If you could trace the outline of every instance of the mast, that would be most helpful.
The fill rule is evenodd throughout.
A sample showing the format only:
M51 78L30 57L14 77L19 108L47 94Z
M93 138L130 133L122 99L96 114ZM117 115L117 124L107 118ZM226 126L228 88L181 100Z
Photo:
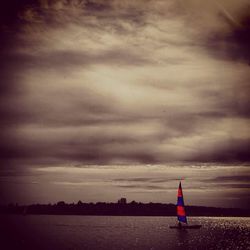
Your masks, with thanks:
M186 212L185 211L184 201L182 189L181 182L179 184L177 199L177 218L179 222L182 222L187 224Z

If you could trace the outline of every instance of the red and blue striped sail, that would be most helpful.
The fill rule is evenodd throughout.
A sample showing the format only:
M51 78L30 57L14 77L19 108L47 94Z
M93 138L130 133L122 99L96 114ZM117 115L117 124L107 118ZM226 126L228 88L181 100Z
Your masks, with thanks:
M187 223L187 220L185 211L183 195L182 189L181 182L180 182L178 190L177 201L177 215L178 221L185 223Z

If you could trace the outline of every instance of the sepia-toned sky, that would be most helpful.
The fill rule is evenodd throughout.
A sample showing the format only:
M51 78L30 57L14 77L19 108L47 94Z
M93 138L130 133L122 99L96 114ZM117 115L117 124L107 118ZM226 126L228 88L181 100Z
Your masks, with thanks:
M189 0L33 0L18 1L14 0L1 4L1 29L0 95L1 139L0 144L1 154L0 182L1 188L0 203L17 202L26 204L36 202L45 203L63 200L67 202L88 201L115 201L122 196L132 201L175 203L178 181L182 178L187 203L194 205L249 207L250 173L250 6L249 0L213 0L209 1Z

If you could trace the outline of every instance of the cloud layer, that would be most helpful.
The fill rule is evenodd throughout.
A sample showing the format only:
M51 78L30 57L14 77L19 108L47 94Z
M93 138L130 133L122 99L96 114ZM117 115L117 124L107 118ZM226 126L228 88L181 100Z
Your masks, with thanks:
M44 167L25 169L19 172L6 170L1 177L1 181L9 191L7 196L6 193L2 195L2 202L9 201L29 204L30 203L46 203L64 200L67 202L76 202L79 200L91 202L102 201L116 202L121 197L126 197L130 203L133 200L144 202L152 202L175 203L179 181L181 178L184 191L186 205L193 205L217 206L228 207L240 207L249 208L249 166L237 166L237 174L235 171L235 165L217 165L205 164L201 165L197 164L192 166L182 165L132 165L128 166L104 166L100 165L82 166L70 166Z
M1 41L3 45L1 53L1 104L0 108L1 124L1 162L4 170L10 168L68 165L104 164L108 165L121 164L165 164L171 162L200 162L241 163L250 161L249 101L250 79L249 67L250 57L249 3L245 0L235 1L211 1L204 3L197 0L179 1L149 0L145 1L93 0L53 0L27 1L20 4L5 4L1 18ZM148 187L154 190L154 185L150 183Z

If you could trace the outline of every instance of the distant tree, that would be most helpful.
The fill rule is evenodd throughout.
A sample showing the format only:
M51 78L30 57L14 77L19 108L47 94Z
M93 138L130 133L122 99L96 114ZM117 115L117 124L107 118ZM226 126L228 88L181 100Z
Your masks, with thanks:
M79 200L77 204L79 206L81 206L83 204L81 200Z
M132 200L130 204L135 205L137 204L137 202L133 200L133 202Z
M58 203L57 201L57 206L64 206L65 204L65 202L63 201L59 201Z

